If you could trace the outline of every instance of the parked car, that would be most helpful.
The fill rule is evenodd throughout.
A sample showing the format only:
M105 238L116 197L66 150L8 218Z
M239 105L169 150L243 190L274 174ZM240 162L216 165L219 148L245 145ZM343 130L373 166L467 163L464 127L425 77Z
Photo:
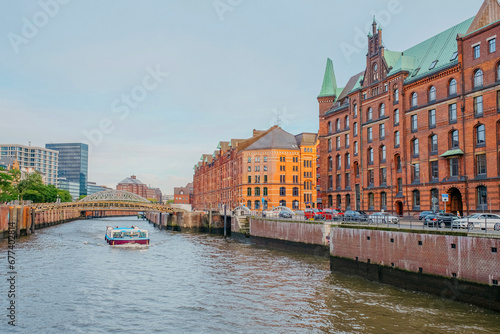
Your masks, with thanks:
M279 218L291 219L292 217L292 213L288 211L284 210L281 210L279 213Z
M372 214L368 216L367 220L369 224L382 224L391 223L398 224L399 222L399 218L393 215L391 215L385 212L378 212Z
M362 222L367 221L367 217L366 213L358 211L350 210L346 211L345 211L343 220L346 221L351 221Z
M308 208L304 210L304 215L306 219L314 219L316 214L321 211L318 209L314 209Z
M321 214L325 220L335 220L341 218L343 215L343 213L338 210L334 209L329 209L327 208L322 210Z
M452 224L454 228L467 228L472 229L476 228L485 229L485 227L488 229L495 229L496 224L500 225L500 216L496 214L482 213L474 214L467 217L462 218L454 220Z
M420 220L424 219L427 215L435 213L432 211L422 211L419 215L419 220Z
M440 228L448 227L452 227L452 222L457 219L459 218L453 214L449 213L437 213L435 214L430 214L425 217L424 225L435 227L442 227Z

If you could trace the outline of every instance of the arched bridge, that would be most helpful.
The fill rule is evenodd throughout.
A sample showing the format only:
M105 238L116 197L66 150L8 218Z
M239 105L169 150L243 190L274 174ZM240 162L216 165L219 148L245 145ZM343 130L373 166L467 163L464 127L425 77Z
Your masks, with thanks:
M63 209L74 209L82 211L108 211L112 210L129 211L155 211L172 213L175 211L181 211L162 204L152 203L146 199L138 195L126 191L114 190L107 190L92 194L76 202L60 203L46 203L35 205L35 211L43 211Z

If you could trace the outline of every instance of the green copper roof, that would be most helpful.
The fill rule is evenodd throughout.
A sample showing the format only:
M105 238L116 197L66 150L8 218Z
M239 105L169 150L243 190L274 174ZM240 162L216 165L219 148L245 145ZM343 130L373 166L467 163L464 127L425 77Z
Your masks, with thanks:
M329 57L327 61L324 77L322 88L320 93L318 97L335 96L333 95L338 96L336 79L333 67L333 63Z
M452 149L454 150L449 150L439 156L442 157L448 157L460 155L462 155L465 153L460 149Z
M470 26L474 18L471 18L438 34L410 48L403 52L401 57L395 62L393 68L388 74L388 77L401 71L407 71L411 73L406 80L406 82L417 80L430 74L430 73L437 72L448 66L456 64L457 60L451 61L453 53L457 51L457 45L456 38L458 34L465 34ZM392 53L386 55L386 62L394 62L395 53L390 51L384 51ZM433 68L430 66L437 61Z
M389 68L393 68L401 57L401 52L386 50L384 50L384 57Z

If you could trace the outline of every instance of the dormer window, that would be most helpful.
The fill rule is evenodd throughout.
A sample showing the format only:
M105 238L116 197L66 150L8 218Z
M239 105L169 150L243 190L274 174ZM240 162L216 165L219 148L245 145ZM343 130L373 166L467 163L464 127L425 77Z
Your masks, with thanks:
M453 61L457 59L458 57L458 51L455 51L452 55L450 59L450 61Z
M429 68L429 70L430 70L434 69L438 61L439 60L436 60L432 62Z

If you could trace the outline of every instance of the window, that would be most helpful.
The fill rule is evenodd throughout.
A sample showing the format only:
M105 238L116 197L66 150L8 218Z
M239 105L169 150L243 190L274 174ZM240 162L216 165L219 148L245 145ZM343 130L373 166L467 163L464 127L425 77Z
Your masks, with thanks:
M396 131L394 134L394 143L396 148L400 146L400 135L399 131Z
M341 156L339 155L336 156L337 164L337 168L338 170L341 169L341 164L342 166L341 161Z
M332 145L331 138L329 138L327 142L328 144L328 152L331 152L332 150Z
M488 40L489 52L490 53L492 53L496 51L496 38L490 38L492 39Z
M336 177L336 187L337 189L341 189L341 174L337 174Z
M394 104L397 104L399 101L399 91L396 87L393 92L393 96Z
M457 59L458 57L458 51L455 51L452 55L450 59L450 61L453 61Z
M249 175L248 178L248 182L250 185L251 181L251 175Z
M435 134L430 136L430 150L431 154L437 154L438 148L438 136Z
M414 190L413 193L413 208L417 210L419 209L420 205L420 192L418 190Z
M255 200L254 205L255 210L259 210L260 208L260 202L259 200Z
M349 116L346 116L345 118L345 122L344 127L345 129L349 129Z
M265 187L263 189L263 196L268 196L268 189L269 188Z
M264 171L267 171L268 170L267 165L264 165L263 168Z
M328 129L328 134L332 133L332 125L330 121L327 123Z
M354 126L353 133L354 136L357 136L358 134L357 122L356 122L352 125Z
M430 70L434 69L436 65L438 62L438 60L434 60L436 61L433 61L429 67L429 71Z
M340 209L341 207L341 195L337 195L336 198L336 207Z
M450 104L449 107L449 122L452 123L456 123L457 121L457 108L456 104Z
M399 125L400 118L399 109L395 109L394 114L394 125Z
M500 81L500 62L497 66L497 72L496 77L497 81Z
M299 196L299 189L298 187L294 187L292 190L292 195L295 196Z
M368 142L372 142L372 127L369 127L367 130L367 138Z
M386 161L386 145L385 147L384 145L380 147L380 163L385 163Z
M398 154L396 157L396 162L397 172L401 172L402 170L402 163L401 158Z
M418 182L420 181L419 164L420 163L414 163L416 164L412 164L413 169L412 180L414 182Z
M367 121L371 121L372 119L372 115L373 113L372 108L369 108L367 112Z
M354 104L353 107L353 117L356 118L358 113L358 108L357 104Z
M269 161L266 159L268 159L266 155L265 157L264 155L263 160L265 162Z
M374 195L373 193L369 193L368 195L369 203L369 209L372 210L374 209Z
M248 166L247 171L250 172L251 172L251 166Z
M350 146L350 141L349 134L346 134L345 137L345 148L349 148Z
M333 189L333 177L334 176L330 175L328 177L328 189L331 189L329 190Z
M280 187L280 196L286 196L286 188L284 187Z
M260 188L258 187L256 187L254 191L255 192L255 196L260 196Z
M411 98L411 107L416 107L418 104L418 97L417 93L412 93Z
M381 186L386 184L387 182L387 173L386 168L380 168L380 184Z
M340 145L341 147L340 142L340 137L336 137L336 150L340 150Z
M402 178L398 178L397 181L398 193L400 193L401 194L403 190L403 185Z
M487 188L484 186L479 186L476 188L477 196L477 203L478 209L482 209L480 208L486 209L487 207Z
M299 201L295 200L292 202L292 209L297 210L299 209Z
M430 161L431 169L430 173L431 175L431 179L436 180L440 179L439 178L439 172L438 161L432 161L431 163Z
M387 194L384 192L383 191L380 195L380 206L381 210L386 210L387 208Z
M385 139L385 124L380 124L379 127L379 135L381 140Z
M264 175L264 183L267 183L268 180L267 175Z
M477 116L482 116L483 114L483 98L482 96L478 96L474 98L474 115Z
M374 159L373 152L373 148L369 148L368 151L368 162L369 164L373 164Z
M346 169L349 169L350 168L351 158L350 160L350 155L348 152L345 156Z
M482 70L479 69L475 71L474 76L474 88L478 88L483 86L483 74Z
M418 139L414 139L412 144L413 150L413 157L418 157L419 153L419 141Z
M341 126L341 122L340 119L337 119L336 122L336 131L340 131Z
M354 143L354 154L355 156L358 155L358 143L356 140Z
M249 163L253 162L251 161L251 157L248 157L248 163Z
M345 176L345 185L346 189L350 188L350 173L346 173Z
M436 127L436 110L434 109L429 111L429 127L431 128Z
M474 59L478 59L480 56L480 45L476 45L474 46L473 47L473 55Z
M247 189L247 196L252 196L252 190L249 186Z
M331 156L329 157L328 158L328 169L330 172L333 168L333 160Z
M459 146L459 134L458 130L453 130L451 133L451 148L458 148Z
M355 173L356 177L359 177L360 173L360 170L358 162L356 162L354 163L355 167Z
M484 146L485 144L485 125L480 125L476 127L476 146Z
M412 115L411 118L411 131L413 132L417 131L418 127L418 120L417 115Z
M248 200L247 202L247 206L250 210L252 208L252 204L251 200Z
M258 155L256 158L255 156L255 160L254 158L255 162L258 162L256 163L260 162L260 158Z
M450 177L458 177L459 173L458 168L458 158L451 158L450 160L449 158L450 170Z
M457 92L457 81L454 79L452 79L449 84L449 95L451 96L456 94Z
M481 154L476 156L476 174L479 176L486 176L487 167L486 166L486 156L485 154Z
M379 116L380 118L385 116L385 105L383 102L380 106L379 112Z
M435 101L436 99L436 88L433 86L431 86L429 90L429 94L428 99L429 97L429 102Z
M279 205L280 206L286 207L286 200L280 200Z

